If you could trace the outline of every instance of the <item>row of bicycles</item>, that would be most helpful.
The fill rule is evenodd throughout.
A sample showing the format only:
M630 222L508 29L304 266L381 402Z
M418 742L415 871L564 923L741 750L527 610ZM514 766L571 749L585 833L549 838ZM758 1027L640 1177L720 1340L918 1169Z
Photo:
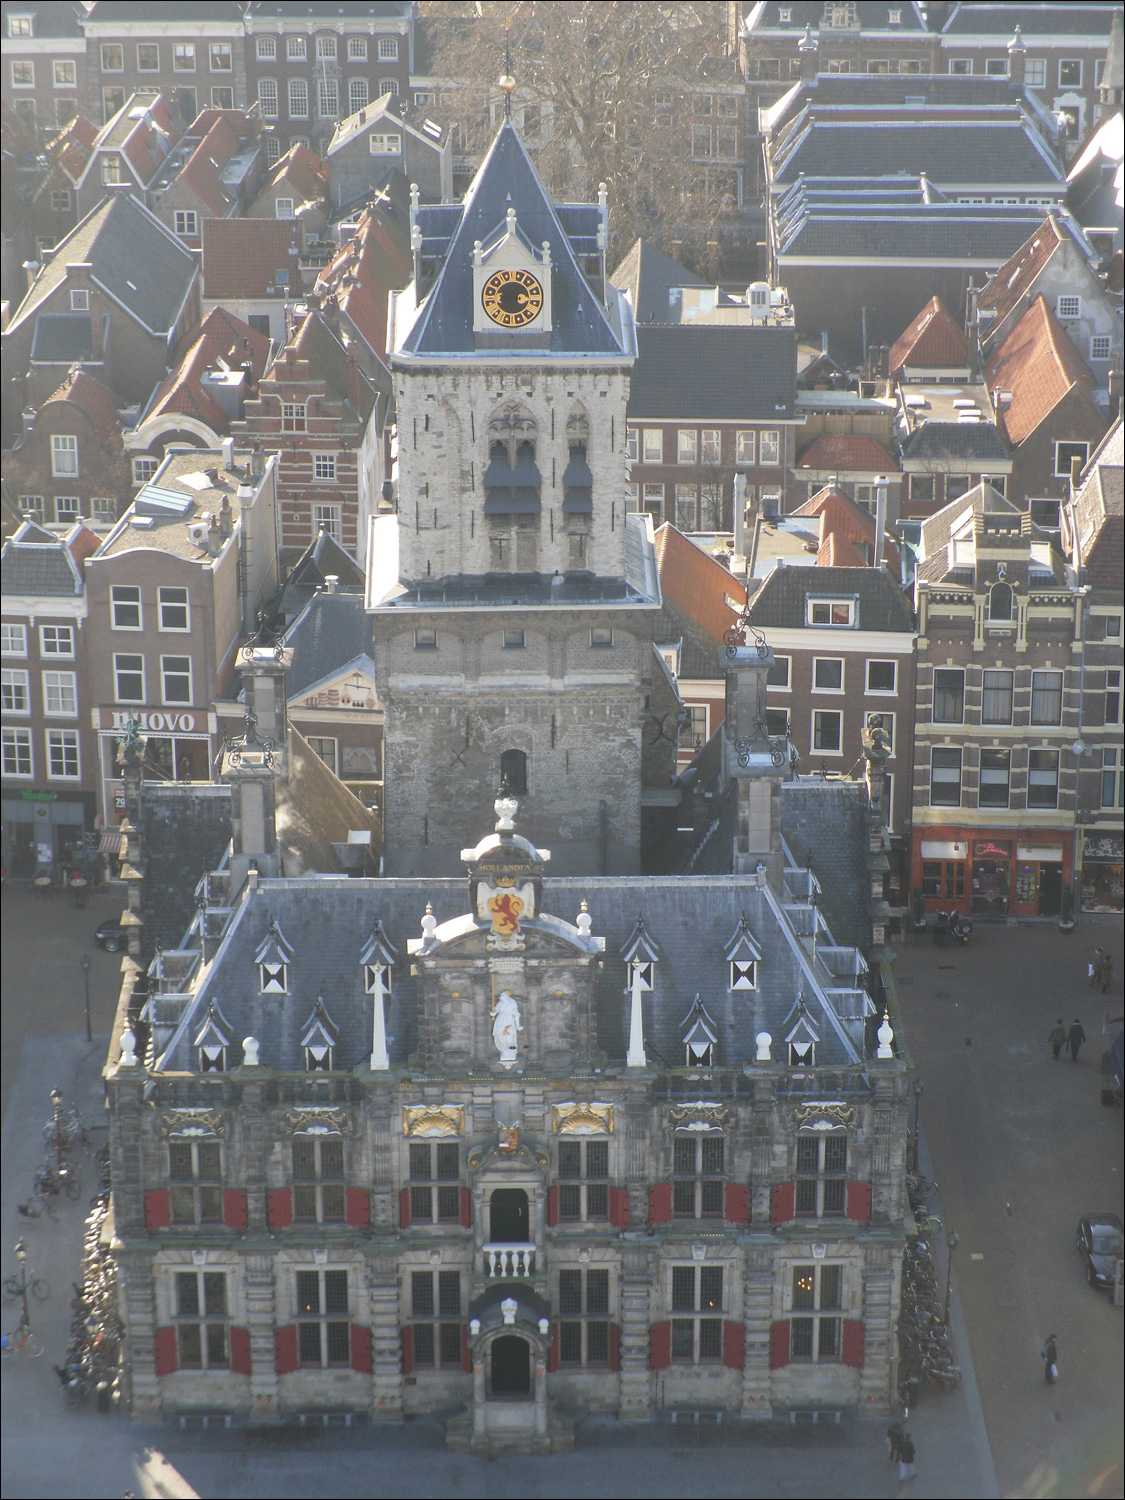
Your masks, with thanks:
M931 1250L932 1236L941 1230L941 1222L932 1214L928 1200L935 1195L937 1184L918 1174L907 1174L907 1186L911 1207L918 1233L908 1241L903 1264L903 1281L900 1314L897 1327L899 1351L899 1401L907 1412L915 1404L923 1387L946 1392L953 1390L961 1379L945 1320L943 1298Z
M43 1130L48 1149L44 1162L36 1169L31 1197L16 1206L20 1215L30 1220L45 1216L53 1221L59 1220L59 1206L62 1199L78 1200L82 1194L81 1172L73 1154L80 1148L92 1149L90 1126L75 1106L65 1108L62 1092L54 1088L50 1095L53 1110L52 1118L44 1124Z
M64 1365L54 1367L68 1405L75 1408L94 1396L100 1411L108 1411L119 1396L121 1368L121 1351L124 1328L118 1315L115 1279L103 1231L110 1205L110 1174L108 1161L102 1162L98 1190L85 1226L80 1283L75 1283L69 1341Z

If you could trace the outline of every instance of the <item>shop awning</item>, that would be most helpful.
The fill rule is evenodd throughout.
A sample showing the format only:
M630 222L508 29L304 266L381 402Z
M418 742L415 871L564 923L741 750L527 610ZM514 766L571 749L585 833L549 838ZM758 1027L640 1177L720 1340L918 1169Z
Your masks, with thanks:
M120 831L102 831L98 849L99 854L120 854L124 840L124 836Z

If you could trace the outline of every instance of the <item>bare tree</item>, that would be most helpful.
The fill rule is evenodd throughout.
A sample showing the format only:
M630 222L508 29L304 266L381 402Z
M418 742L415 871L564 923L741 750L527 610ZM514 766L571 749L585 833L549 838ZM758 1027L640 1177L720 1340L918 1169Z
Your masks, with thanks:
M433 46L432 75L444 84L438 107L444 123L458 126L463 153L479 160L493 131L495 114L504 104L496 83L507 65L515 81L512 114L550 192L561 201L591 201L603 181L610 195L611 263L639 236L708 275L717 274L719 228L736 213L732 163L727 169L692 158L703 128L710 134L710 88L737 81L737 53L729 46L727 5L712 0L667 4L644 0L480 0L428 0L421 9Z

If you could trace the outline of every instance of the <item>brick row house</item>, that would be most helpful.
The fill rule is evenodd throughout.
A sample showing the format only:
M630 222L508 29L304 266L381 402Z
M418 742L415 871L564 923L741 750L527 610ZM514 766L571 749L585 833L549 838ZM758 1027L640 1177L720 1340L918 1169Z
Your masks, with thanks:
M10 103L24 128L40 148L77 115L85 112L87 49L81 25L81 7L64 3L37 3L32 0L5 0L0 16L3 32L3 76L0 84L5 102Z
M68 527L82 517L93 528L112 526L130 491L130 470L122 448L121 398L77 366L36 411L27 413L24 430L12 448L3 455L5 485L20 514L44 523Z

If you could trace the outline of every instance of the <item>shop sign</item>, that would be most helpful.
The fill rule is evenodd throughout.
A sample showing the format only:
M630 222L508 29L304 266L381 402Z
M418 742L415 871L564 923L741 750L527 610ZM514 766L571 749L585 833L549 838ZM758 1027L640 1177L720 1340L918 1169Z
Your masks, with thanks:
M973 843L973 859L981 859L996 858L1009 859L1011 851L1011 841L1001 841L984 840Z
M1017 847L1017 856L1019 860L1050 863L1061 863L1063 859L1063 851L1062 846L1047 846L1027 845L1020 843Z
M57 793L53 791L40 791L25 789L21 791L21 800L25 802L55 802L57 799Z
M113 789L114 812L123 814L127 811L126 796L124 788L115 786Z
M177 732L190 733L195 730L196 721L194 714L157 711L151 712L138 712L131 715L126 711L112 711L112 729L121 730L125 728L131 719L138 723L141 731L173 733Z
M1085 863L1098 862L1122 863L1125 858L1125 840L1111 836L1087 838L1083 853Z

